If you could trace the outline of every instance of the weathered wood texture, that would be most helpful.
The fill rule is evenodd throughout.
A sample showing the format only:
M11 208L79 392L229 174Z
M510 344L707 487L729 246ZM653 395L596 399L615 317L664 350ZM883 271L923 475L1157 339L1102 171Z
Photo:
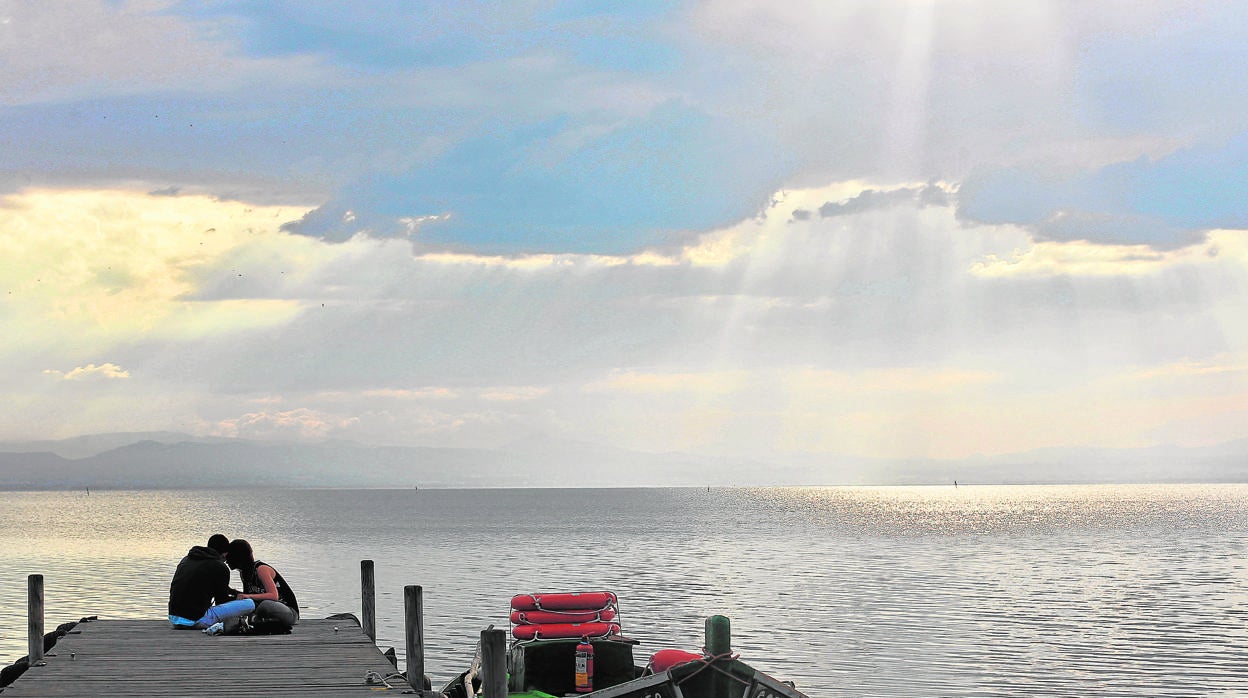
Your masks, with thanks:
M44 630L44 580L42 575L34 574L28 576L28 658L32 663L40 661L44 654L43 640Z
M418 585L404 586L405 614L405 630L407 669L406 675L410 684L423 689L423 678L425 674L424 663L423 608L423 587Z
M357 695L381 690L398 694L410 687L353 620L301 620L290 635L252 636L209 636L196 629L172 629L167 622L152 620L106 620L78 624L70 634L61 638L45 657L46 665L33 667L2 692L2 698L25 696L187 696L232 695L260 696L304 694L327 695ZM385 678L394 689L386 690L384 684L366 682L368 671Z
M504 698L508 695L507 676L506 631L491 629L481 630L482 660L482 672L483 676L482 693L485 698Z
M362 611L361 620L363 631L371 640L376 641L375 598L375 572L373 560L361 560L361 593Z

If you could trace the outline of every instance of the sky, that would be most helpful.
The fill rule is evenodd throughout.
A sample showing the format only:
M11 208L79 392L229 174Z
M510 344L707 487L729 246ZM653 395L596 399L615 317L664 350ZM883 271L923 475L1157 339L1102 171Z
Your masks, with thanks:
M1060 447L1206 446L1248 437L1248 4L1234 2L896 1L533 2L0 1L0 414L0 440L55 439L106 432L169 430L208 436L491 448L563 438L631 450L758 458L961 458Z

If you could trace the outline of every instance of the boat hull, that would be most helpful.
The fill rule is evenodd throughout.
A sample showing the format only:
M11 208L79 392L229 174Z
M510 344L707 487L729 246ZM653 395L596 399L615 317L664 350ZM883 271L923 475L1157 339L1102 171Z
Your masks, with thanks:
M748 666L739 660L723 659L712 662L696 661L676 666L666 671L639 678L586 694L586 698L809 698L795 688Z

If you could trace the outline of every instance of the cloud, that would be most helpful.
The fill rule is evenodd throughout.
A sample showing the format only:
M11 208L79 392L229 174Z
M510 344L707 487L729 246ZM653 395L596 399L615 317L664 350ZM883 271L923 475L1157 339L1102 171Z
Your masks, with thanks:
M920 188L910 188L904 187L884 191L868 189L845 201L824 203L818 210L821 217L855 214L875 209L887 209L906 204L921 206L946 206L949 199L947 190L940 186L933 184ZM794 211L795 218L798 212Z
M1160 249L1171 249L1200 242L1209 228L1248 228L1248 131L1224 145L1185 149L1156 160L1141 158L1063 176L1012 169L981 173L963 183L959 190L959 215L966 220L989 223L1010 223L1027 226L1039 239L1065 242L1081 240L1110 244L1144 244Z
M511 402L536 400L550 394L550 388L533 386L502 386L484 389L479 392L481 399L492 402Z
M277 412L256 412L248 413L236 418L223 420L215 425L214 435L235 438L262 439L281 439L286 438L321 439L326 437L336 430L345 428L357 421L354 417L342 418L303 408Z
M458 397L458 392L454 389L443 387L429 387L416 389L385 388L363 391L363 397L370 398L382 398L404 400L444 400Z
M1129 444L1174 436L1202 440L1243 436L1242 372L1233 370L1248 341L1243 299L1248 291L1248 167L1245 7L1231 3L953 3L725 1L677 6L416 5L90 3L35 9L8 3L0 30L0 133L6 161L0 175L0 319L6 329L0 399L12 435L60 429L169 428L426 444L500 444L535 433L569 435L647 450L681 448L722 453L961 454L1084 441ZM86 384L48 377L106 379L111 365L133 377L91 387L92 401L72 399Z
M1248 97L1229 87L1242 81L1242 7L1212 4L1180 10L1168 3L1106 4L1078 8L1044 3L1004 10L995 3L765 3L734 0L666 10L557 11L533 6L404 9L250 5L170 6L160 3L88 3L70 10L11 11L6 74L16 107L0 115L0 130L10 134L1 181L7 186L147 183L149 191L209 193L224 198L309 204L288 230L331 241L417 236L426 248L514 255L525 252L625 254L724 226L753 214L774 190L847 180L975 182L1018 167L1046 180L1191 148L1196 169L1207 147L1248 131ZM1032 224L1041 238L1140 241L1160 247L1185 244L1192 229L1241 226L1236 184L1199 203L1184 195L1150 197L1157 209L1115 207L1108 187L1076 201L1039 196L1043 211L1023 221L991 202L964 212L978 221ZM1134 218L1105 219L1134 213L1165 224L1147 230ZM1242 158L1232 153L1216 168L1231 176ZM1055 212L1065 212L1065 226L1039 227ZM1147 97L1119 107L1123 91ZM1211 214L1193 223L1192 210L1204 207ZM72 52L50 50L60 42L76 45ZM1167 70L1139 71L1137 65L1167 66Z
M130 378L130 373L113 363L105 363L100 365L92 364L75 368L67 372L51 369L43 371L44 373L67 381L88 381L126 379Z
M919 208L910 203L795 223L790 212L817 202L851 199L825 190L787 192L764 215L703 235L683 248L649 253L646 264L631 257L599 255L478 256L469 253L393 256L400 248L385 246L355 260L358 271L339 266L335 273L348 280L367 270L373 285L342 289L345 296L372 296L383 321L352 313L309 314L288 330L292 342L306 331L324 332L311 346L343 346L337 336L370 336L380 350L356 346L362 360L339 368L341 379L421 385L440 379L489 385L506 378L540 386L551 379L601 381L600 372L631 366L669 366L665 371L637 370L638 375L683 376L682 363L721 362L730 366L823 365L830 355L850 366L916 361L931 355L977 355L1010 346L1021 353L1055 340L1072 306L1093 315L1125 313L1111 288L1101 288L1098 279L1130 279L1146 288L1163 288L1170 274L1224 272L1235 275L1234 237L1227 235L1215 257L1211 250L1161 256L1149 250L1087 245L1083 257L1069 255L1029 268L1027 262L1055 252L1014 226L967 226L956 220L952 206ZM1079 323L1088 343L1123 328ZM288 378L290 387L314 378L297 372ZM1028 261L1006 268L1016 253ZM1233 297L1232 285L1212 294ZM383 350L388 346L404 346L401 355ZM457 325L457 317L472 317L469 325ZM316 329L321 319L337 330ZM1043 279L1061 279L1057 288Z
M1205 266L1222 264L1219 258L1223 249L1243 248L1243 232L1216 231L1211 233L1208 242L1176 250L1156 250L1146 245L1099 245L1083 241L1069 242L1039 242L1024 250L1016 250L1008 256L988 255L973 264L970 271L977 276L992 277L1056 276L1060 275L1098 277L1123 277L1158 274L1170 269L1194 265Z
M1140 244L1163 250L1202 242L1205 230L1184 230L1160 220L1140 215L1118 215L1106 213L1059 209L1051 212L1046 218L1028 227L1039 241L1092 241L1107 245L1124 245L1128 246Z
M1224 354L1201 360L1188 360L1166 365L1151 367L1138 372L1134 377L1145 379L1162 379L1213 376L1221 376L1227 374L1237 374L1248 376L1248 356Z
M1094 14L1104 10L1120 10L1108 16L1112 23L1123 23L1124 27L1087 34L1080 43L1080 61L1073 85L1077 112L1081 119L1104 133L1168 133L1191 139L1215 143L1246 130L1243 119L1228 112L1243 109L1243 96L1237 88L1243 77L1248 51L1242 36L1244 8L1236 3L1215 2L1190 5L1156 2L1114 7L1111 3L1095 8L1087 6ZM1151 65L1153 70L1140 71L1141 65Z
M202 337L265 326L288 319L300 303L268 294L230 294L227 289L254 282L279 287L300 276L299 265L286 270L269 267L263 253L283 221L303 213L299 208L254 206L200 196L152 197L136 191L47 190L34 189L0 198L0 252L3 256L9 327L23 327L23 345L88 349L145 339ZM204 292L215 284L215 298ZM309 247L307 261L315 259Z
M978 389L1000 381L1002 377L998 372L941 366L932 368L902 367L851 372L822 369L798 369L784 379L791 386L813 396L821 395L839 400L846 396L869 401L885 396L890 399L899 395L911 398L929 395L950 396L969 389Z
M944 203L920 204L924 184L857 182L777 192L757 214L674 243L627 254L489 254L425 251L414 241L360 236L335 244L279 231L305 208L260 207L196 196L157 197L135 192L27 192L4 199L6 277L17 281L0 309L13 336L0 359L15 369L0 388L0 401L13 414L47 419L54 394L19 377L52 366L85 366L102 354L136 378L112 382L114 422L153 418L166 427L239 434L350 439L410 445L499 445L537 433L566 435L644 450L688 449L710 453L831 452L952 455L1061 442L1059 432L1028 432L1001 415L1020 414L1041 421L1113 392L1139 410L1141 429L1122 425L1113 438L1122 443L1164 431L1173 418L1138 388L1148 368L1203 360L1248 346L1241 301L1248 286L1248 248L1243 231L1214 230L1203 244L1176 249L1035 240L1023 225L974 223L957 217L958 191L941 186ZM1153 383L1165 396L1198 393L1194 375ZM831 216L794 217L793 212L851 200L865 205ZM1212 412L1205 438L1228 434L1230 421ZM120 408L128 400L171 406L170 414ZM902 429L940 437L889 438Z
M661 395L682 394L700 396L711 394L724 395L734 393L749 376L745 372L737 371L671 372L665 373L643 372L632 370L615 370L605 378L584 384L583 390L589 393L619 393L641 395Z
M1102 3L1078 7L1040 2L1021 8L986 1L951 4L903 2L777 3L738 0L694 5L687 14L687 32L706 82L732 74L734 88L701 95L702 101L780 136L807 183L863 176L959 180L971 172L1027 163L1084 168L1099 164L1126 142L1137 155L1142 134L1174 146L1219 138L1245 128L1244 97L1229 87L1242 74L1243 41L1233 27L1242 27L1244 8L1222 3L1180 7L1164 2ZM1124 105L1119 88L1125 84L1140 98ZM1165 115L1128 124L1125 119L1144 113ZM1166 66L1141 72L1139 65Z
M303 56L276 58L249 58L239 55L236 44L229 40L228 23L190 21L171 12L164 1L134 0L122 3L88 0L68 6L33 7L22 3L5 3L5 20L0 27L0 62L7 67L0 79L0 100L8 105L69 101L184 89L192 83L196 89L222 91L243 81L270 80L281 74L286 81L314 74L314 62Z

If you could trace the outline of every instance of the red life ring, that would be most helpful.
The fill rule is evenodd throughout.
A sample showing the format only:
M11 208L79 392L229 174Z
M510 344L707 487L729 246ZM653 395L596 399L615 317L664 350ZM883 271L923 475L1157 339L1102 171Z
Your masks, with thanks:
M521 594L513 597L511 603L511 609L521 611L596 611L615 606L618 602L615 594L611 592L574 592L565 593Z
M617 614L615 610L610 608L594 611L523 611L513 610L510 615L510 619L513 624L545 624L578 623L614 620Z
M705 659L703 655L678 649L663 649L655 652L648 663L648 668L654 673L661 673L674 666L692 661Z
M532 625L517 625L512 628L513 636L518 640L569 639L585 637L596 638L619 633L620 628L619 624L611 622L591 622L587 623L563 623Z

